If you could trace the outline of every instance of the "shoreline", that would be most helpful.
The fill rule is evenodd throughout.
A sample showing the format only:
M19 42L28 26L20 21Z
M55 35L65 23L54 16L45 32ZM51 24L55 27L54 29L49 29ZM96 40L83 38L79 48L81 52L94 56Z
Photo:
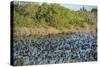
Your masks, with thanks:
M39 35L43 36L44 35L50 35L55 34L53 35L58 34L64 34L77 33L97 33L97 30L94 28L93 27L89 28L75 28L67 29L59 30L55 28L51 27L47 28L28 28L24 27L22 28L18 28L13 31L13 35L16 37L24 36L25 37Z

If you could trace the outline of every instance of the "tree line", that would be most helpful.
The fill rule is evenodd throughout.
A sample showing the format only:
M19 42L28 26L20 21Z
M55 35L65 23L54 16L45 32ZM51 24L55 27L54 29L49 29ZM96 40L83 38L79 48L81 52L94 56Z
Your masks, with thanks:
M13 20L14 18L13 24L14 22L15 27L49 27L49 26L57 28L57 29L70 28L71 26L75 27L79 26L77 27L84 27L84 24L87 24L92 25L96 23L96 20L94 22L91 17L88 17L89 14L90 16L93 12L95 17L94 19L96 19L97 9L95 8L94 7L91 11L87 11L85 8L85 7L80 8L80 10L78 11L74 11L64 7L59 4L52 3L50 4L44 3L40 4L42 3L25 2L14 2L13 7L14 5L14 12L13 10L14 15L13 18L14 16Z

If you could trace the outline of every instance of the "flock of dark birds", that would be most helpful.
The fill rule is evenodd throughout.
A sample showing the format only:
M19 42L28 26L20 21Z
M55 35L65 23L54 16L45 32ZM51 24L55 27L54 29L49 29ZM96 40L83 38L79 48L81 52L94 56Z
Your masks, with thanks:
M13 57L14 65L34 65L47 64L51 64L68 63L82 62L97 61L97 34L95 33L73 33L69 34L57 34L42 36L38 38L30 38L14 40L13 43Z

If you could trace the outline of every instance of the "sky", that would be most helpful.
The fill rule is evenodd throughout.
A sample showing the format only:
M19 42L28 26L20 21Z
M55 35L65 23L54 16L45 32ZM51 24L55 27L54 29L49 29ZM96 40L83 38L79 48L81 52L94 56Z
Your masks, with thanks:
M81 7L82 9L83 5L85 7L87 11L89 11L93 8L98 8L96 6L92 5L85 5L73 4L63 4L61 3L60 5L70 9L73 10L78 11L76 10L80 10ZM41 4L44 2L40 3ZM50 4L49 2L48 4Z
M89 11L93 8L96 8L96 6L90 5L82 5L70 4L60 4L60 5L70 9L73 10L77 11L78 10L84 6L85 7L87 11Z
M92 8L96 8L96 6L90 5L85 5L73 4L68 4L62 3L64 4L60 3L62 4L59 3L60 5L70 9L73 10L77 11L78 9L79 11L81 7L82 9L83 5L85 7L87 11L91 11ZM40 5L44 3L45 2L41 2L39 3ZM48 4L50 4L49 2Z

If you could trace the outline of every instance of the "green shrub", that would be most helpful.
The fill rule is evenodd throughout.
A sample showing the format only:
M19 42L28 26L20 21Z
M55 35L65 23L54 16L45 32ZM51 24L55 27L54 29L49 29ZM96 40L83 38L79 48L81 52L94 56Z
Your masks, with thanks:
M59 5L60 4L54 4L56 3L52 4L48 4L44 3L40 5L38 4L40 3L32 3L28 2L23 5L16 3L14 6L14 25L17 27L45 27L45 28L49 26L54 27L58 29L69 28L72 26L76 27L76 26L80 27L84 27L84 25L85 23L91 25L96 25L95 21L96 22L95 18L96 19L96 17L94 18L90 17L89 16L88 18L88 12L86 10L85 12L80 10L81 11L73 11L69 9ZM91 14L93 13L89 13L90 14ZM21 1L20 3L22 3Z

